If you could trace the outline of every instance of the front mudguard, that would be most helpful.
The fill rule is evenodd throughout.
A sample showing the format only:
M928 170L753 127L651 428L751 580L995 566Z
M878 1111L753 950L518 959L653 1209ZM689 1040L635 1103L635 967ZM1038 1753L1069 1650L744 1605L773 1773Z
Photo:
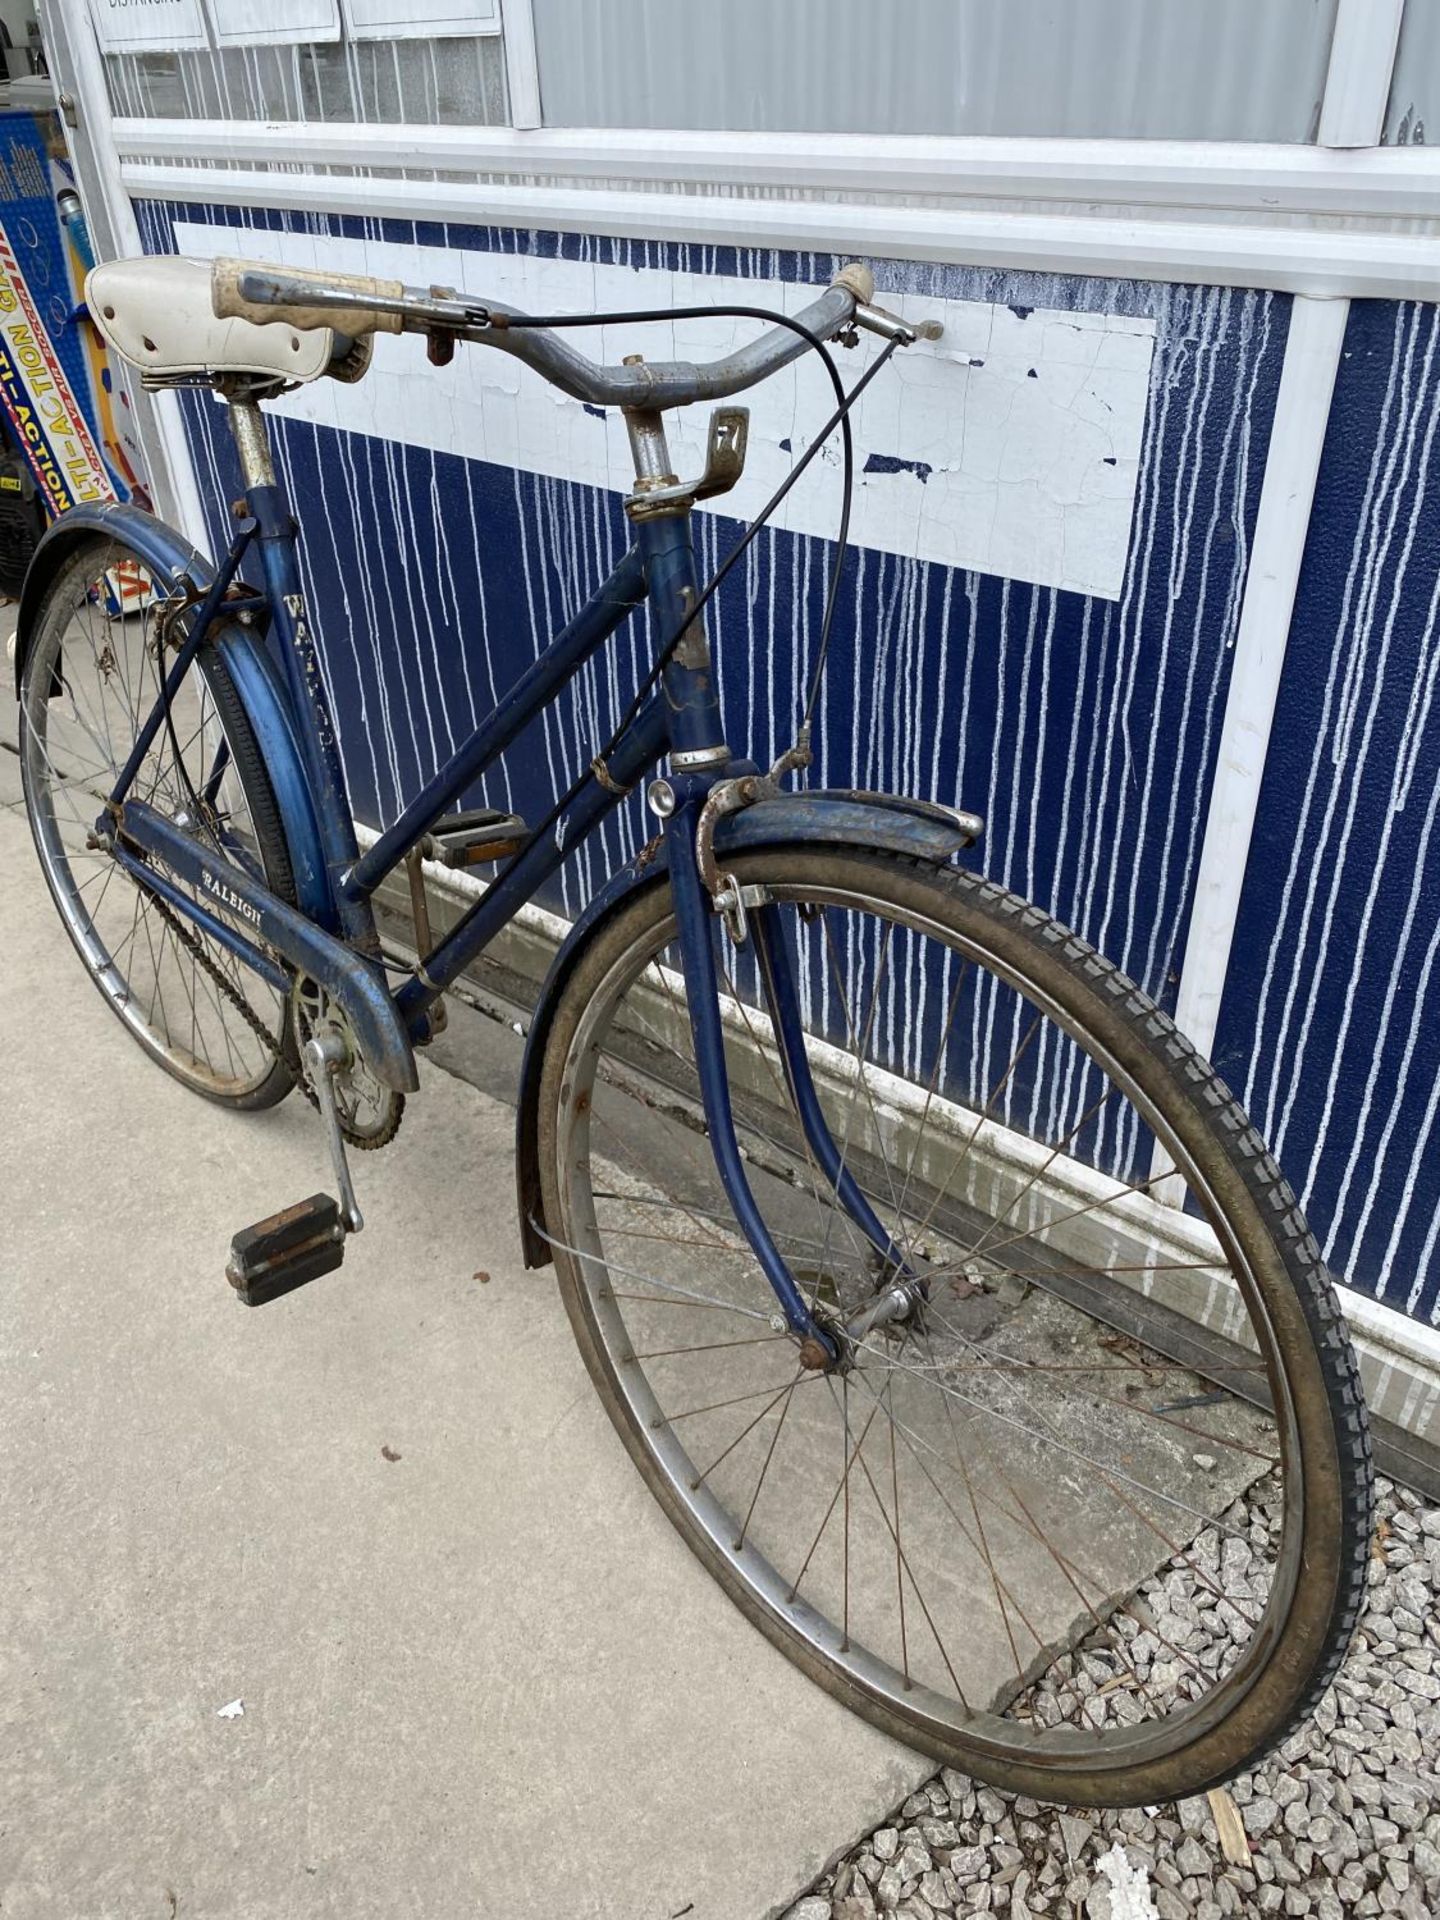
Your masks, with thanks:
M318 831L293 722L277 665L255 630L231 621L216 624L216 639L261 750L281 814L300 907L327 929L335 927L336 918ZM126 545L146 566L155 582L168 594L202 593L215 575L210 562L178 532L139 506L111 501L77 505L56 518L38 544L27 571L18 610L15 657L15 691L18 699L24 666L48 589L78 544L98 534Z
M790 846L875 849L907 855L940 865L974 841L979 825L940 807L883 794L842 791L801 791L762 801L718 820L714 844L718 859L744 851ZM541 991L526 1042L517 1115L516 1168L520 1232L525 1265L534 1270L552 1262L540 1177L539 1133L540 1081L544 1056L559 999L584 950L616 913L640 891L668 884L668 842L663 836L617 873L591 901L559 949Z

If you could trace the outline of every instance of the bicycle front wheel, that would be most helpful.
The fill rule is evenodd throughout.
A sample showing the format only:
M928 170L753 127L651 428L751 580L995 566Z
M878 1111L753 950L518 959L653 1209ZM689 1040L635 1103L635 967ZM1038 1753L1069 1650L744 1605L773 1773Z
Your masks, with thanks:
M161 614L166 594L143 561L122 543L97 535L79 545L57 574L38 613L21 680L21 775L28 817L45 877L67 932L106 1002L146 1052L176 1078L208 1099L243 1110L271 1106L291 1090L294 1049L285 999L244 966L227 948L140 885L95 840L95 825L159 693L169 661ZM259 748L218 648L202 646L138 772L130 791L293 902L294 882L278 811Z
M1371 1501L1368 1438L1355 1364L1335 1295L1291 1192L1225 1087L1159 1010L1092 950L1035 909L971 875L868 853L784 849L746 855L734 868L786 957L803 1014L807 1068L842 1167L930 1297L908 1320L852 1335L843 1367L807 1371L721 1190L706 1139L669 890L659 883L619 911L575 964L547 1042L539 1113L546 1231L580 1348L613 1421L661 1505L702 1562L777 1647L861 1715L938 1758L1014 1791L1078 1805L1146 1803L1199 1791L1256 1762L1313 1704L1343 1657L1364 1589ZM851 1330L896 1272L838 1193L845 1181L800 1122L754 952L716 926L732 1103L760 1209L815 1313Z

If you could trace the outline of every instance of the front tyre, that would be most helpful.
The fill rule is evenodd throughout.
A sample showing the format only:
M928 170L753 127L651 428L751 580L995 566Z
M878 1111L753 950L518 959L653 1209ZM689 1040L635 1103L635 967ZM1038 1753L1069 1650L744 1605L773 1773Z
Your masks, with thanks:
M735 877L776 909L802 1000L810 1069L842 1159L931 1297L912 1322L863 1335L846 1372L807 1373L721 1191L704 1135L669 889L658 883L603 922L566 983L546 1048L539 1105L545 1227L580 1350L626 1447L677 1529L747 1616L813 1679L893 1736L1006 1789L1077 1805L1148 1803L1197 1792L1254 1763L1312 1707L1342 1660L1364 1589L1372 1499L1368 1439L1356 1368L1334 1292L1292 1194L1228 1091L1160 1011L1109 964L1043 914L977 877L881 855L790 848L737 858ZM797 1125L749 944L737 949L716 926L733 1103L758 1202L813 1311L852 1321L887 1279Z

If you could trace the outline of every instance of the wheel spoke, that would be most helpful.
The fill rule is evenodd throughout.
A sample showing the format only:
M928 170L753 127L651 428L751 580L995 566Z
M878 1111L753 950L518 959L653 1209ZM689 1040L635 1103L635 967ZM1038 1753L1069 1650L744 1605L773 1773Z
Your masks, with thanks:
M1325 1574L1305 1562L1304 1473L1333 1474L1333 1455L1305 1461L1279 1320L1261 1309L1280 1282L1292 1215L1252 1202L1254 1156L1238 1161L1244 1126L1176 1065L1163 1017L1040 922L958 872L932 873L866 853L766 851L737 858L783 926L815 1098L836 1154L833 1166L783 1044L760 953L717 937L726 1073L752 1197L827 1345L790 1334L713 1163L669 900L658 887L602 922L581 984L562 993L542 1074L544 1111L559 1117L544 1201L568 1302L590 1365L616 1384L610 1410L682 1532L733 1594L812 1672L891 1731L982 1777L1083 1781L1108 1801L1128 1778L1180 1792L1211 1725L1241 1725L1239 1705L1286 1635L1298 1594L1318 1608ZM842 1198L851 1180L909 1270L896 1273ZM1186 1211L1156 1202L1161 1183L1186 1189ZM1293 1658L1297 1674L1316 1661L1324 1630ZM790 859L814 880L776 878Z
M154 590L137 605L119 589L114 547L107 546L93 573L71 577L65 595L42 608L24 678L20 742L30 817L58 905L98 985L136 1037L191 1084L225 1099L248 1098L274 1077L276 1063L269 1051L260 1051L240 1003L254 1004L258 985L228 949L192 923L186 936L157 895L109 855L85 846L164 679L168 664L160 652ZM273 880L272 862L254 828L245 778L205 676L226 671L218 656L201 655L171 702L169 727L163 722L137 769L130 793L170 815L187 808L189 830L217 845L212 818L235 847L248 848L255 872ZM196 816L187 774L192 761L210 766L219 761L214 812ZM288 1086L288 1078L274 1081L274 1098ZM258 1004L268 1006L274 995L265 988Z

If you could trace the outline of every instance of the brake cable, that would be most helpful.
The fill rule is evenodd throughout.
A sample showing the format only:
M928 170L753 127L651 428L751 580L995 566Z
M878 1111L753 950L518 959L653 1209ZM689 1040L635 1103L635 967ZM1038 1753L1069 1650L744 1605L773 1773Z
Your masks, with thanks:
M755 319L784 328L800 337L823 363L837 406L812 448L793 469L791 479L797 479L819 447L839 423L842 437L842 503L835 556L827 589L816 662L800 735L807 739L819 688L838 596L839 582L847 549L853 485L853 440L845 392L836 361L824 339L795 318L770 309L720 303L663 310L625 311L594 315L507 316L506 328L560 329L719 317ZM788 491L788 484L780 488L701 595L686 622L687 627L707 603L731 566ZM678 632L666 645L654 671L640 689L639 699L651 689L680 640ZM898 343L893 341L868 373L876 371ZM620 731L638 709L638 704L622 723ZM614 740L599 755L603 760Z
M565 328L697 318L734 317L758 319L784 327L803 338L824 363L838 403L822 428L703 588L679 629L665 642L625 712L590 764L607 760L638 713L691 625L702 613L738 561L836 429L841 429L843 456L842 508L837 535L837 550L828 586L820 638L796 748L808 762L810 730L824 671L848 538L853 490L853 440L849 415L859 397L903 342L892 338L847 394L832 355L821 337L792 317L761 308L719 305L699 307L572 316L508 316L507 327ZM532 832L532 839L548 833L579 795L592 774L588 767L556 802Z

